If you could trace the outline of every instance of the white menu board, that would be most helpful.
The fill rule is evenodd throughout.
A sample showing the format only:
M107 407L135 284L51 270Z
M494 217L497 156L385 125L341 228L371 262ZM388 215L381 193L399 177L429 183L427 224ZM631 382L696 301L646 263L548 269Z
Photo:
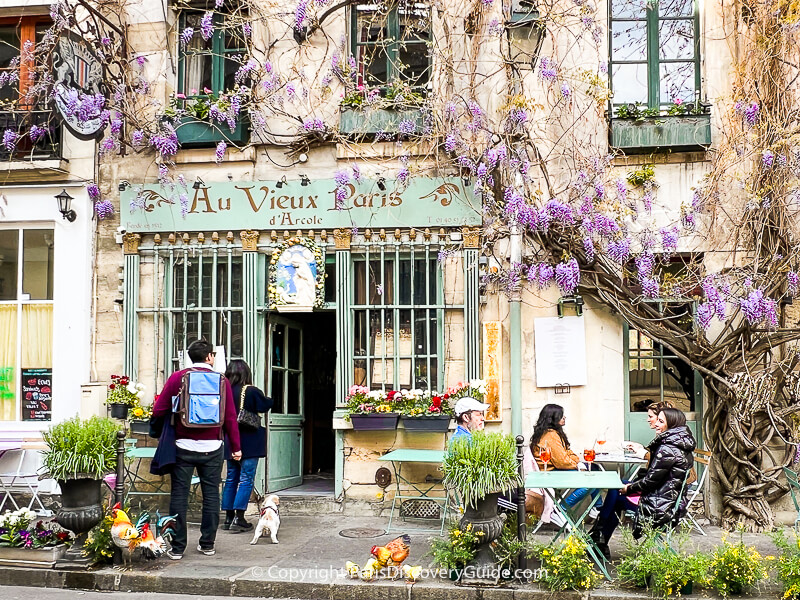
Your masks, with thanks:
M534 318L536 375L536 384L538 388L554 387L562 385L578 386L587 384L585 325L583 317L573 316Z

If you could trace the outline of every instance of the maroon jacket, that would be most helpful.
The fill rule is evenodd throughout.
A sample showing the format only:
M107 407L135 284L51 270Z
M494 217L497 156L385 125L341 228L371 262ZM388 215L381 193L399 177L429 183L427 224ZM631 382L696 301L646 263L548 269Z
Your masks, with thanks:
M230 384L226 378L227 397L223 427L231 453L241 451L240 439L235 402ZM154 404L153 409L153 416L159 416L168 414L172 412L172 398L180 393L181 384L183 375L188 369L184 369L173 373L169 378ZM220 439L220 427L198 428L187 428L182 425L179 418L175 420L176 439L209 440Z

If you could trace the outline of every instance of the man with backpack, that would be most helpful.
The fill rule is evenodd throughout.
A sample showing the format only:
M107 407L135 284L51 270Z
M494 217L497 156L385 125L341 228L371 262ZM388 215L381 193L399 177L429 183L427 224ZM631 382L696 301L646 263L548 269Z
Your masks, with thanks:
M171 490L169 514L177 514L177 523L169 557L174 560L181 559L187 545L186 516L192 477L196 468L200 483L203 499L202 506L201 534L197 551L209 556L215 554L214 543L219 522L220 500L219 488L223 462L223 432L227 437L233 460L242 458L236 411L230 384L224 376L213 371L214 349L205 339L193 341L186 349L192 364L189 368L177 371L170 376L153 407L153 417L167 416L174 426L175 442L175 462L171 472Z

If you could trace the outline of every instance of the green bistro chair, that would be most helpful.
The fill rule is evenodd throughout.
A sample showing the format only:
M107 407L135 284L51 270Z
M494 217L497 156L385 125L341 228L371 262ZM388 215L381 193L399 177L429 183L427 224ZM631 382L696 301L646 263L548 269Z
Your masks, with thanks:
M787 467L783 467L783 471L789 485L789 489L797 515L794 524L795 531L798 531L798 523L800 523L800 480L796 472Z

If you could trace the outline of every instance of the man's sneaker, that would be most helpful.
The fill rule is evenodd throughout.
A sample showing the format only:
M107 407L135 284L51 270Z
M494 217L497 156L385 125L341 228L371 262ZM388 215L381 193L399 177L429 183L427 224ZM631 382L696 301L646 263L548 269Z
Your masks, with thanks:
M198 545L197 548L198 552L199 552L207 556L211 556L215 555L215 549L213 546L209 548L204 548L200 545Z
M176 552L172 550L168 550L166 553L169 559L174 560L181 560L184 554Z
M593 506L590 510L588 514L588 518L594 520L596 520L599 515L599 511L597 507Z
M558 510L554 509L550 515L550 522L554 525L559 528L563 527L567 522Z

